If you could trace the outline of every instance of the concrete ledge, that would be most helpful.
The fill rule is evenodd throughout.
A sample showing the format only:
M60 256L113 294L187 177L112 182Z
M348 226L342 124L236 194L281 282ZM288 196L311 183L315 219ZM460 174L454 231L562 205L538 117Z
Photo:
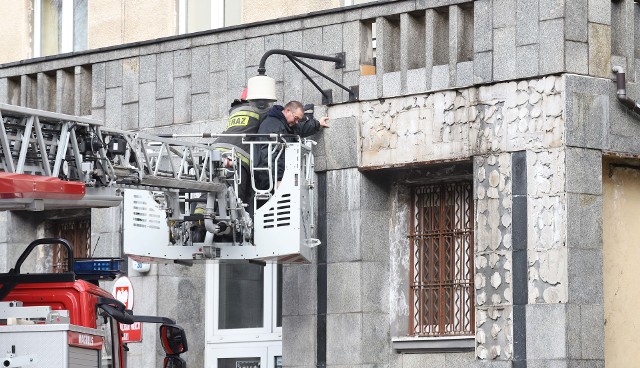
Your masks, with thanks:
M453 336L451 337L432 337L424 338L406 337L392 338L392 347L395 352L410 353L424 353L447 352L456 352L473 351L475 348L475 336Z

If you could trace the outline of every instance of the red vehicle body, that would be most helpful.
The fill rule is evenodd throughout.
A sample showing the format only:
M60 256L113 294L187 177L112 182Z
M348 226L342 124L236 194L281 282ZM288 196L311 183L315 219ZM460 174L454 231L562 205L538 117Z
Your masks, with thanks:
M24 282L17 285L3 300L10 301L21 301L25 307L30 306L48 306L55 310L65 310L69 311L70 324L96 329L100 327L96 324L98 320L97 310L98 298L102 297L114 299L112 295L103 289L82 279L70 282L42 283L36 282L32 283ZM112 351L119 362L113 362L114 367L125 367L124 356L124 346L121 339L120 325L113 320L113 327L117 332L112 335L113 339L105 339L104 342L114 344L111 348L118 351Z
M186 368L186 363L179 355L188 350L186 337L183 329L175 325L175 321L165 317L145 316L136 316L109 293L97 285L96 273L87 278L96 282L92 283L80 278L88 276L85 269L75 267L78 260L74 260L71 246L66 240L57 238L37 239L31 243L19 258L15 267L5 274L0 274L0 301L4 304L0 309L5 314L0 321L0 337L5 336L3 348L16 349L14 340L19 337L10 334L16 332L16 326L22 325L20 332L31 333L39 332L42 325L74 326L76 330L84 328L89 329L96 339L85 345L92 349L101 350L101 354L96 355L95 368L126 368L126 346L123 342L120 323L129 324L136 322L145 322L162 324L160 328L161 341L166 353L163 366L167 368ZM21 273L20 269L25 259L35 247L44 244L60 244L67 248L68 272L60 273ZM21 320L20 312L26 310L43 310L35 307L48 307L46 318L29 316L25 322L13 321L16 317ZM66 364L62 366L53 366L47 360L47 352L38 351L42 365L37 367L56 368L68 368ZM6 367L12 367L10 359L15 356L15 351L5 360L0 362ZM72 339L74 332L69 333L69 345L83 344ZM67 311L62 313L55 313L55 311ZM42 339L45 335L36 335Z

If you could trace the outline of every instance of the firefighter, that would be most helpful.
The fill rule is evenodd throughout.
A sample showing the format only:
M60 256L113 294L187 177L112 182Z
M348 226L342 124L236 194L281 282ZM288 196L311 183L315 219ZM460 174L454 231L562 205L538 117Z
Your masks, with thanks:
M248 90L245 88L242 93L240 98L232 101L226 128L223 134L254 134L258 132L259 126L262 119L271 106L257 106L246 99ZM242 137L219 137L213 142L212 146L220 151L227 152L234 149L241 162L241 181L238 186L238 193L235 194L247 205L246 210L253 217L253 208L254 206L250 172L250 149L249 144L242 143ZM206 232L201 224L197 224L192 230L193 242L203 242ZM195 209L194 214L203 214L205 209L203 204L198 204Z
M229 134L253 134L258 133L260 123L263 117L268 112L268 107L261 109L253 104L246 100L247 92L247 88L245 88L240 99L237 99L232 102L226 130L222 133ZM253 213L252 189L250 175L250 157L249 153L250 149L249 145L242 142L242 137L219 137L213 142L213 147L224 151L228 151L234 148L242 163L241 168L242 171L241 176L242 181L239 185L237 194L240 199L249 206L247 210L251 215Z
M314 104L308 104L304 106L298 101L291 101L284 106L275 105L270 109L261 124L258 133L263 134L293 134L305 137L315 134L322 128L329 128L327 122L329 118L325 116L318 120L314 119ZM277 188L284 174L285 162L285 157L283 153L275 163L277 152L272 155L273 163L273 169L277 168L277 177L274 177L275 183L275 188ZM255 153L256 167L267 167L268 163L268 145L261 145L260 149ZM269 188L269 180L268 173L261 171L256 173L256 187L260 189L265 189Z

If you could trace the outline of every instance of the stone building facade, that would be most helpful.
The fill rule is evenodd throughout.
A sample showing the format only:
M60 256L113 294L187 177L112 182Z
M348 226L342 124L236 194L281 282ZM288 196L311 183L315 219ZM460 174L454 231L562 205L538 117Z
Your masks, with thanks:
M620 246L633 238L634 194L640 185L636 173L640 151L638 118L618 103L611 66L623 66L627 72L627 95L640 100L640 89L635 82L640 74L640 6L632 0L529 0L400 0L376 2L274 21L40 60L5 64L0 69L0 101L98 118L111 127L160 133L221 131L229 103L256 73L258 62L266 50L281 48L324 54L346 53L346 67L310 62L347 86L359 86L359 102L348 102L347 95L334 88L334 104L316 109L330 116L332 126L316 137L318 237L323 241L312 264L284 266L282 296L282 354L284 367L603 367L607 365L625 367L638 359L626 336L634 336L635 330L611 330L634 317L633 306L640 296L629 284L618 284L612 270L633 279L633 263L638 251L628 246L620 257ZM172 315L189 329L191 366L218 366L201 355L207 348L204 265L191 268L159 264L147 275L130 274L150 301L138 312ZM287 59L275 55L267 63L267 75L275 77L279 102L295 99L321 104L320 96ZM4 226L21 229L0 239L5 269L32 235L42 231L47 214L3 213ZM119 208L91 211L91 239L100 237L100 252L118 255L120 244ZM139 367L158 366L160 357L151 360L149 351L159 351L152 331L145 329L145 344L133 347L129 358ZM424 227L445 222L463 222L462 227L434 237ZM456 287L440 284L430 290L430 276L435 271ZM364 75L362 66L375 64L375 74ZM431 219L425 215L438 205L442 212ZM616 286L626 290L626 299L617 299ZM326 80L317 79L322 88L332 88Z

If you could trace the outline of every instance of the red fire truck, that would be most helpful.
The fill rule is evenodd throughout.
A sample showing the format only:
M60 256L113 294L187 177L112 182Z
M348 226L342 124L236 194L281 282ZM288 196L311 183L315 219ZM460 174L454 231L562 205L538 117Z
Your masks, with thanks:
M119 259L74 259L72 248L66 240L57 238L47 238L34 241L28 246L8 273L0 274L0 367L52 368L125 368L127 347L123 342L119 323L128 324L143 322L160 324L160 339L166 353L163 368L185 368L187 363L179 356L188 350L185 331L169 318L133 315L123 304L97 285L97 280L115 277L119 272ZM54 245L66 247L68 273L21 273L23 264L31 252L39 245Z

